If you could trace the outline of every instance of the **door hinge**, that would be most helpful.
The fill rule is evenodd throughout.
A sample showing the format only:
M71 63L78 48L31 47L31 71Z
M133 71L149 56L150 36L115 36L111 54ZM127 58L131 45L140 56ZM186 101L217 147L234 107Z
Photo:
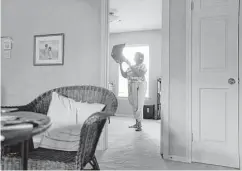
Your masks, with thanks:
M195 9L194 8L194 1L192 0L191 3L191 10Z
M192 143L193 141L193 134L192 132L192 138L191 136L192 139Z
M240 78L238 78L238 84L240 84Z

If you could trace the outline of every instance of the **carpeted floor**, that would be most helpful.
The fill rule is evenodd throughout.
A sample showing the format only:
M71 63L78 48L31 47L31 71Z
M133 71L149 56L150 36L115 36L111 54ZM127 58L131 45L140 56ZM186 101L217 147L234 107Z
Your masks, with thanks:
M134 122L132 118L124 117L112 117L109 126L109 147L105 152L97 151L96 153L97 159L99 163L101 170L228 170L232 170L230 168L208 165L194 163L190 164L178 162L168 161L163 160L160 154L160 121L150 120L145 120L143 123L143 132L137 132L133 129L127 128Z

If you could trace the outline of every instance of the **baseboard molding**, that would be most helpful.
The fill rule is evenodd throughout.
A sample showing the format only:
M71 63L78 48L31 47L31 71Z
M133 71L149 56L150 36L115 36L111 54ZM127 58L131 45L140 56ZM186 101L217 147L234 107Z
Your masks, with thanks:
M186 163L190 163L188 159L185 157L178 156L172 155L167 155L169 156L165 155L162 157L166 160L169 160L174 161Z

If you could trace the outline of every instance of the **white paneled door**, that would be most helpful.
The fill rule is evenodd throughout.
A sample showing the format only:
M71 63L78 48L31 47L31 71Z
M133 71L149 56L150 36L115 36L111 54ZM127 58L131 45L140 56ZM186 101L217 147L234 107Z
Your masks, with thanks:
M192 15L192 131L193 135L192 150L192 161L210 164L239 168L238 129L238 22L239 0L194 0Z

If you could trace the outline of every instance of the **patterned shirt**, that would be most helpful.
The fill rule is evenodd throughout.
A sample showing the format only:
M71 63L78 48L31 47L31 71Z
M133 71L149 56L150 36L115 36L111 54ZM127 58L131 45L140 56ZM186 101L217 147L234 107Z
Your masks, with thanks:
M145 78L145 76L139 77L141 76L137 76L137 74L133 72L131 68L128 68L127 71L127 75L128 81L143 81L147 80ZM147 68L146 68L145 64L142 63L142 64L131 66L136 69L137 69L139 73L141 73L145 74L147 72Z

